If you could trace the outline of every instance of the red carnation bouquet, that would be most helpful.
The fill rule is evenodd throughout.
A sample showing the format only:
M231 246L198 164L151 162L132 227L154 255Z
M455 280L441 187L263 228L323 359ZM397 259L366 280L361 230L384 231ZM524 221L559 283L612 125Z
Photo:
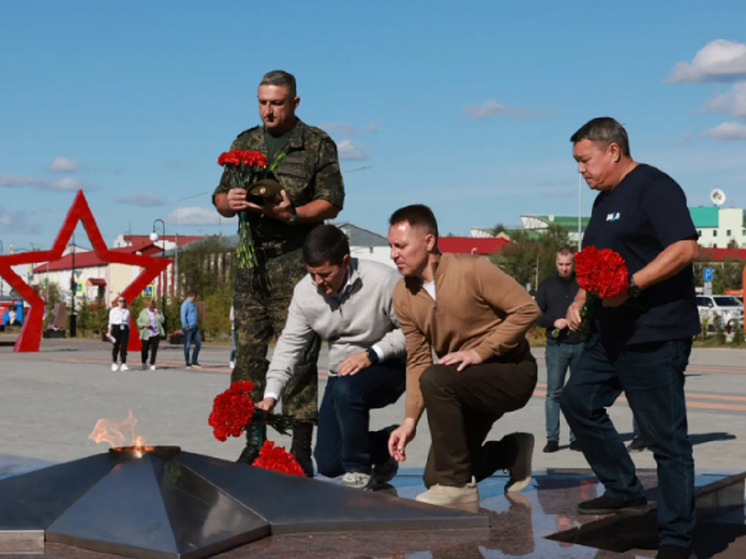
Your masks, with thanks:
M575 255L575 273L578 284L581 288L594 295L601 298L611 298L628 290L630 286L629 279L629 273L624 258L618 253L610 249L603 249L599 250L594 246L588 246Z
M580 315L583 320L578 335L582 338L586 338L590 331L591 316L594 303L596 298L611 298L627 291L630 287L628 270L624 258L618 253L610 249L598 249L592 245L575 254L575 274L579 287L587 292L586 303L580 308ZM551 334L555 338L559 337L560 333L559 329L554 329Z
M252 422L264 422L283 434L287 434L292 425L291 418L277 414L267 414L264 410L256 409L251 396L254 386L251 381L237 381L232 383L228 389L215 397L212 410L209 416L208 423L212 427L215 438L221 441L226 441L228 436L239 437ZM274 441L265 441L258 458L251 465L295 475L304 476L303 472L293 455L285 451L284 447L274 447Z
M259 151L245 150L234 150L227 152L223 152L218 158L218 164L225 168L231 188L242 188L248 190L250 186L265 175L268 162L266 156ZM239 267L246 269L255 268L258 264L254 248L250 225L245 211L240 211L239 216L239 241L236 252L236 256Z

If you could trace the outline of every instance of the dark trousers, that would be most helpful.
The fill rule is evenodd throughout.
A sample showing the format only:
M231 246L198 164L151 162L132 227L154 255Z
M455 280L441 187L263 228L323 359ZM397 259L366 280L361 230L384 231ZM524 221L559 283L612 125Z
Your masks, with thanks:
M269 344L273 338L279 337L286 323L287 315L295 284L307 273L301 250L297 249L267 260L256 270L237 269L234 280L234 300L236 351L235 367L231 373L231 381L250 380L254 385L252 396L255 401L262 401L268 366L267 355ZM282 394L283 412L303 422L316 422L318 415L318 374L317 363L321 342L319 336L314 336L305 351L303 359L295 368L293 376L285 387ZM256 274L262 275L260 282L256 281Z
M129 328L121 325L112 325L111 330L111 334L115 341L112 348L112 362L116 363L119 357L122 364L126 364L127 354L127 348L129 337Z
M691 339L676 340L623 347L605 347L598 336L594 335L586 343L578 363L561 395L561 408L580 444L585 457L610 497L627 501L641 497L644 489L636 475L634 464L606 411L624 390L643 437L657 462L658 482L658 524L660 544L690 547L692 532L696 523L694 501L694 465L691 445L688 437L684 387L684 374L691 348Z
M486 466L488 461L493 462L494 454L507 454L508 450L499 448L499 443L486 443L491 445L489 452L482 446L493 424L507 412L518 410L526 404L532 395L537 382L537 364L526 345L503 358L469 366L461 372L457 372L457 365L432 365L423 372L420 381L432 442L425 469L424 481L427 488L435 484L451 486L461 486L469 482L474 475L479 480L494 472L497 467ZM499 467L508 467L506 462Z
M372 473L372 465L385 462L388 458L388 440L392 427L376 431L369 431L370 410L382 408L396 402L405 389L405 363L399 360L389 360L380 364L369 367L354 375L329 376L319 412L317 441L314 453L319 473L329 478L348 472Z
M150 351L150 365L155 365L156 357L160 341L160 336L156 335L149 335L151 336L147 339L142 340L141 356L141 360L142 364L146 364L148 358L148 354Z
M186 365L194 364L198 364L198 358L201 345L201 340L198 327L195 327L187 329L183 329L184 355ZM190 358L190 348L193 343L195 345Z

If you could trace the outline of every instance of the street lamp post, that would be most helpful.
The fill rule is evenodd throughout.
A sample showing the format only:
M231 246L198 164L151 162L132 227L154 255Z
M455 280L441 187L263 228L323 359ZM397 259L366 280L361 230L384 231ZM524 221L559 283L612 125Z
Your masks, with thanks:
M71 278L70 282L71 292L71 310L69 324L70 337L76 337L76 326L75 303L76 282L75 275L75 255L76 249L74 236L73 232L72 241L72 249Z
M150 236L150 240L155 243L159 240L159 236L156 230L156 224L160 222L162 229L162 257L165 258L165 253L166 233L164 220L159 218L153 221L153 230ZM166 283L165 279L167 273L165 269L162 274L161 290L162 313L165 319L165 303Z

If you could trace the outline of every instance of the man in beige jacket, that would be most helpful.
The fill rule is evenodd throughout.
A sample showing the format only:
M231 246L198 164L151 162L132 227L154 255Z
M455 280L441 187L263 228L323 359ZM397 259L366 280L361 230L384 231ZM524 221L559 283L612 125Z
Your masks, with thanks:
M394 290L395 311L406 338L407 355L405 420L389 437L389 451L399 462L405 459L405 447L414 438L421 413L426 410L432 440L424 476L427 491L418 496L416 500L446 506L479 502L477 483L499 469L508 469L511 475L505 492L520 491L530 483L534 437L526 433L514 433L498 441L484 442L494 423L507 412L521 409L530 399L537 381L537 366L524 335L540 316L539 309L525 289L487 260L471 255L440 254L437 247L437 223L430 209L422 204L400 208L391 216L388 236L392 259L404 277ZM433 363L433 351L438 356L438 364Z

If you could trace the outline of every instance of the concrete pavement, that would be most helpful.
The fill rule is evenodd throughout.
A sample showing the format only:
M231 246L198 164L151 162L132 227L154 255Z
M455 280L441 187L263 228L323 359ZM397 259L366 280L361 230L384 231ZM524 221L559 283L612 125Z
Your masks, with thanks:
M236 438L221 443L215 439L207 422L214 396L225 389L229 384L228 347L204 345L199 359L205 368L198 370L184 370L182 347L165 344L159 353L159 368L156 372L139 370L139 354L130 355L130 372L110 372L110 345L99 341L70 339L44 340L39 353L12 353L12 339L0 337L0 424L2 431L0 454L23 456L58 462L79 458L103 451L108 448L87 438L100 418L116 421L127 419L130 409L137 421L135 433L152 445L177 445L188 451L229 459L237 458L243 443ZM701 470L744 470L746 464L746 351L730 349L694 349L687 373L687 397L691 438L694 444L696 469ZM496 424L489 438L497 438L514 431L530 432L536 436L535 469L588 467L582 455L567 448L567 426L563 422L561 430L561 451L543 455L545 374L543 348L535 348L534 353L540 365L539 384L533 397L525 408L507 415ZM421 468L425 462L429 440L426 420L422 418L416 439L408 446L408 460L401 466ZM609 412L621 433L629 439L632 435L632 415L624 400L620 399ZM395 406L373 412L373 426L382 426L400 422L403 414L403 397ZM647 451L632 455L637 467L655 467L652 454ZM289 438L274 434L270 437L281 445L289 445ZM325 384L323 371L320 375L320 395ZM325 353L319 367L325 369Z

